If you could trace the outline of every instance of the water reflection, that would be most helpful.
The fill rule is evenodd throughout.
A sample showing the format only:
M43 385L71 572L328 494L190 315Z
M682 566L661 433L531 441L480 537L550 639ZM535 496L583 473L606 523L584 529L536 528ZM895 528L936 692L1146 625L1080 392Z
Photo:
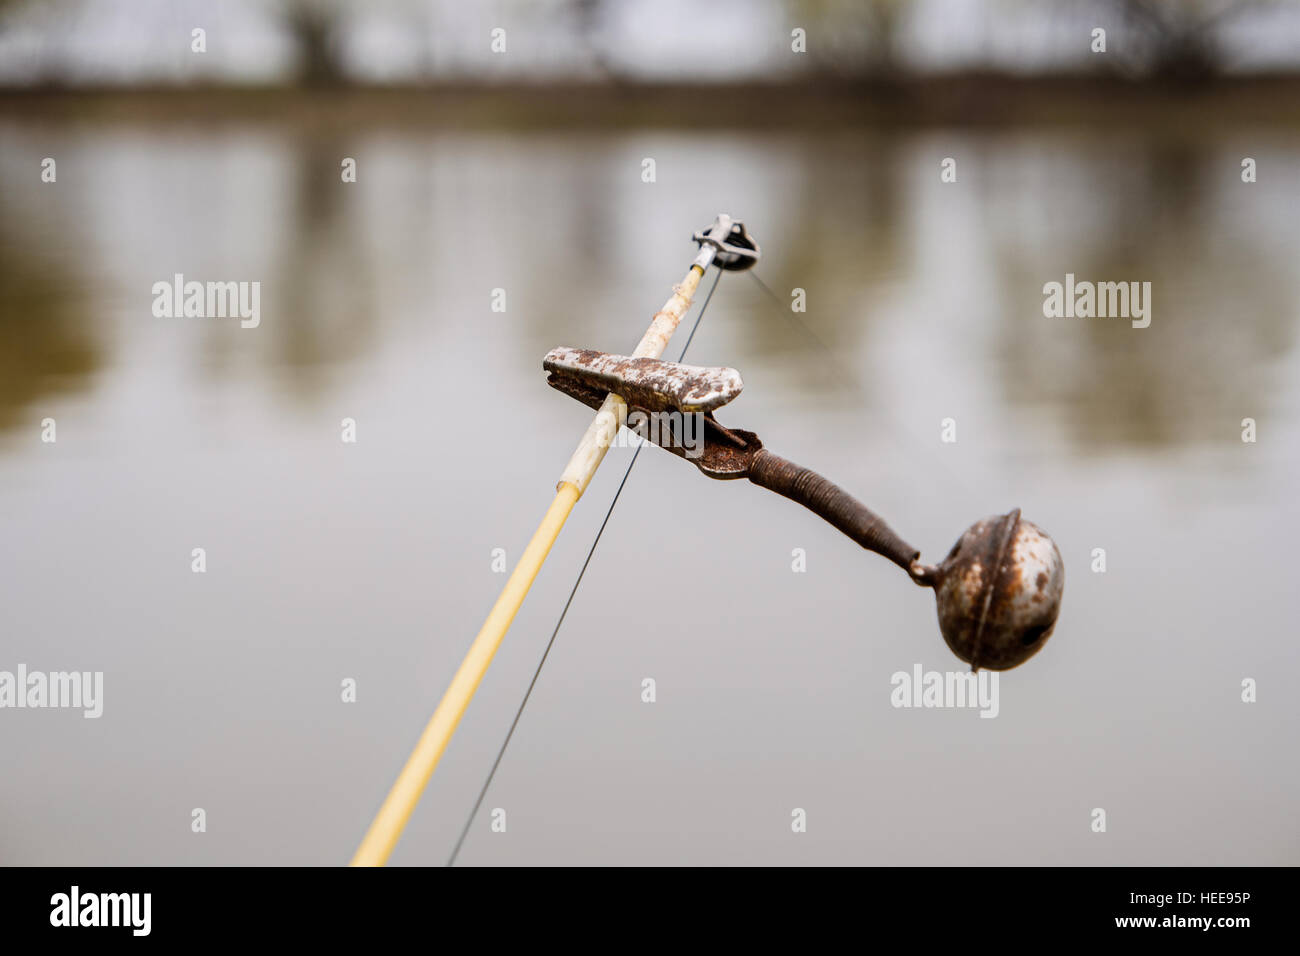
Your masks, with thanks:
M277 292L277 319L284 324L274 360L299 400L309 402L320 397L320 391L328 387L329 378L319 373L363 355L379 334L379 319L375 307L375 266L359 232L356 191L343 188L341 163L345 157L355 159L361 145L356 138L323 133L298 133L290 146L292 199L286 209L286 221L282 229L283 240L275 250L268 285Z
M106 357L90 323L90 280L75 249L75 237L51 235L47 230L35 228L13 200L14 192L0 193L0 430L14 429L24 423L24 411L45 397L87 390Z
M598 339L601 310L626 301L626 289L601 278L629 274L629 262L680 251L680 226L728 199L764 228L767 251L761 273L781 296L802 287L817 306L805 319L820 338L845 356L890 352L876 315L887 305L937 329L979 325L1009 405L1031 406L1043 427L1063 432L1081 454L1190 443L1211 438L1228 407L1265 414L1273 408L1267 376L1239 374L1243 367L1263 366L1295 347L1292 264L1300 225L1260 208L1262 192L1239 182L1236 153L1168 133L1111 138L1103 145L1058 133L926 137L860 131L813 139L780 133L653 139L662 174L653 187L636 181L638 157L652 148L637 134L384 134L256 127L237 137L204 140L129 128L70 139L60 157L65 170L93 168L102 150L114 156L97 188L61 184L0 199L0 362L0 427L13 430L42 398L68 389L113 388L113 352L148 322L138 289L177 270L213 278L260 278L272 321L253 339L211 327L195 338L199 365L215 380L237 373L264 377L275 392L309 408L347 384L347 368L416 325L482 317L489 289L507 286L515 316L542 341L558 323L575 321ZM1150 280L1156 313L1151 328L1139 332L1116 320L1043 320L1042 285L1068 273L1095 280ZM749 350L787 365L794 382L809 394L834 387L798 335L780 322L756 321L745 331ZM38 130L10 124L5 175L18 177L41 151ZM968 304L937 309L932 291L985 272ZM937 156L962 155L960 184L942 186L934 172ZM341 185L339 161L350 155L361 163L358 184ZM573 262L585 263L580 301L573 299ZM120 323L105 323L104 303L123 302ZM1282 146L1271 163L1295 162L1295 148Z
M1243 414L1266 415L1275 412L1277 391L1266 375L1242 374L1244 368L1261 369L1293 348L1296 329L1291 261L1299 235L1289 228L1241 228L1244 222L1268 223L1257 207L1263 197L1237 177L1239 154L1180 139L1151 138L1110 141L1104 156L1024 144L1004 186L1022 176L1035 186L1018 199L1019 215L1010 220L998 215L998 190L989 195L984 217L991 234L1006 307L997 336L1006 370L1001 380L1010 403L1039 402L1050 407L1083 453L1116 452L1221 440ZM1067 271L1080 280L1150 280L1154 309L1151 327L1138 330L1122 319L1059 319L1027 321L1042 304L1041 283L1064 280ZM1047 183L1072 184L1047 194Z
M1061 131L538 132L243 126L211 129L1 122L0 181L34 184L0 194L0 507L6 604L5 660L106 670L105 738L29 711L10 751L30 761L6 795L23 827L0 832L0 855L16 861L161 863L336 862L347 855L499 588L488 556L521 548L587 415L545 386L539 358L557 344L626 350L690 257L686 237L721 209L746 218L764 248L760 270L781 308L743 278L724 279L690 356L741 368L747 388L725 417L864 496L930 555L978 515L1020 504L1059 541L1069 580L1059 632L1029 672L1008 677L998 721L901 720L888 704L891 671L950 665L923 594L779 497L704 479L664 454L642 456L494 789L494 799L564 825L466 844L472 860L728 859L738 830L718 831L717 814L771 814L753 803L779 773L800 777L798 800L842 820L845 837L770 852L790 862L1041 862L1061 849L1061 813L1087 792L1125 794L1127 816L1162 822L1106 847L1108 863L1172 862L1205 850L1183 837L1216 807L1221 861L1286 862L1274 823L1299 787L1294 764L1249 762L1290 740L1279 710L1242 713L1236 680L1295 666L1287 599L1294 501L1297 183L1240 184L1240 154L1273 171L1297 168L1297 141L1253 132L1247 145L1131 134L1098 140ZM616 449L554 550L399 852L423 864L443 861L584 557L628 450ZM1043 318L1042 285L1065 276L1154 283L1153 324ZM262 323L152 318L150 286L179 272L192 279L262 281ZM198 792L242 840L191 841L184 812ZM970 780L976 818L1016 824L974 829L951 809L952 780ZM635 692L647 672L673 695L649 720ZM807 291L807 334L780 316L792 288ZM364 705L340 707L338 679L359 677ZM40 187L35 172L47 154L59 157L59 184ZM1268 439L1246 449L1236 428L1250 414ZM58 446L38 441L41 416L59 416ZM938 423L959 418L958 445L940 446ZM338 442L343 415L359 420L359 444ZM1086 571L1097 546L1111 552L1111 573ZM194 546L208 547L210 574L189 572ZM958 183L939 182L942 157L958 157ZM790 573L791 548L807 548L810 572ZM357 184L339 181L343 156L358 160ZM657 183L640 181L644 156L657 158ZM726 560L694 571L725 540ZM1208 782L1201 769L1241 759ZM1272 793L1276 814L1247 804Z

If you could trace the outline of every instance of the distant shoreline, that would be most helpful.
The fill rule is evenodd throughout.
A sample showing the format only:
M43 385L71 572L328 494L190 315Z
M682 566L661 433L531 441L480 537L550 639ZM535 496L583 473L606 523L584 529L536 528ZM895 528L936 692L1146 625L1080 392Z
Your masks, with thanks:
M888 82L803 81L766 84L530 84L407 86L344 86L328 89L283 87L221 86L104 88L40 87L0 90L0 117L122 123L292 123L318 127L608 128L612 127L775 128L941 126L986 127L1041 125L1172 128L1187 131L1261 124L1289 126L1300 132L1300 75L1218 78L1198 84L1127 80L1110 77L1019 77L996 74L966 74Z

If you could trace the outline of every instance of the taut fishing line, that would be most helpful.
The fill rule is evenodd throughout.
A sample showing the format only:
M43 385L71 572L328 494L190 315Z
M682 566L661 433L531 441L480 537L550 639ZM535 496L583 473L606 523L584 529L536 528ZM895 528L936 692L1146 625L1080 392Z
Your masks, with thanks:
M551 635L491 768L454 846L446 865L453 866L472 825L479 811L532 693L562 625L609 520L641 451L646 446L644 441L635 450L578 574ZM705 297L677 361L683 360L723 274L719 269Z
M825 360L834 377L838 378L841 384L862 396L866 396L866 391L858 377L843 369L837 360L835 352L777 296L775 292L751 269L747 273L755 282L779 314L810 339L824 354ZM945 461L933 455L930 449L922 449L917 441L910 436L905 437L887 417L883 422L886 430L904 451L913 452L920 451L966 491L971 490L968 480L954 472Z

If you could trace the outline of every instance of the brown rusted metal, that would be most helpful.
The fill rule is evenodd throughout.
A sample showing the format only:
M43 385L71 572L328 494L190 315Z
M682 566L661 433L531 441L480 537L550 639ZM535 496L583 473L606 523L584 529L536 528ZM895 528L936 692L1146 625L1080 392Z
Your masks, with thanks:
M905 570L919 557L920 551L902 540L881 518L852 496L819 474L791 462L764 449L758 449L751 458L748 476L753 483L778 493L808 508L865 548L887 558Z
M706 475L719 480L737 479L747 477L753 453L763 445L754 433L742 430L724 428L711 414L701 413L705 427L701 448L698 454L687 454L690 450L678 444L661 442L655 443L670 453L690 461ZM553 372L548 378L549 385L592 408L600 408L608 391L590 386L558 372ZM628 400L628 421L634 421L633 413L638 411L647 416L661 411ZM648 441L651 437L646 428L629 425L630 429Z
M755 433L722 427L708 410L702 413L704 428L700 447L689 449L666 439L662 429L655 433L633 419L632 412L650 415L684 410L680 401L723 404L739 392L739 375L734 382L720 370L681 366L667 369L597 352L554 350L548 357L549 385L597 409L611 389L624 398L629 405L629 426L645 439L696 465L705 475L720 480L744 478L803 505L865 547L905 569L916 583L934 589L941 633L951 650L974 669L1009 670L1038 653L1055 627L1063 590L1063 562L1054 541L1038 527L1021 518L1019 509L972 524L938 567L920 563L918 550L899 537L878 515L824 477L769 452Z
M743 389L743 381L735 369L724 367L702 367L658 360L609 354L594 350L559 347L549 351L542 365L548 372L621 395L627 403L651 411L703 412L712 410L733 400Z
M659 447L691 461L707 476L720 480L745 478L794 501L814 512L866 548L885 557L907 570L919 555L919 550L906 543L877 515L842 489L820 475L767 451L753 432L727 429L707 414L701 450L694 456L678 443L664 442L661 432ZM567 364L549 361L547 367L553 370L547 383L592 407L600 407L606 391L585 383L603 380L584 373L581 380L571 377ZM657 404L650 407L633 397L637 390L615 381L629 406L629 422L634 421L633 411L646 413L668 410ZM649 428L629 426L644 438L650 440ZM597 364L584 358L583 369L600 368ZM561 351L554 349L547 359Z
M1039 651L1053 631L1058 616L1063 589L1063 563L1055 543L1039 527L1021 518L1019 508L1005 515L990 517L974 524L961 537L927 583L935 588L940 629L950 649L975 669L1005 670L1018 666Z

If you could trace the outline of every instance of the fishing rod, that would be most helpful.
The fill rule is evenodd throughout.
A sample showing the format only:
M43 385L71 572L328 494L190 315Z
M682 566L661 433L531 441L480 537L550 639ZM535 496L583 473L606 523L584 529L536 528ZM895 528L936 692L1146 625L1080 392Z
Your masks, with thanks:
M584 493L627 416L628 406L620 395L608 391L592 406L598 410L562 473L554 499L499 596L352 859L352 866L379 866L386 863L504 637L577 500ZM652 321L632 355L640 359L659 359L690 305L694 294L710 265L729 272L751 268L761 252L743 224L721 213L708 229L696 232L693 239L700 247L685 276Z
M745 479L803 505L865 548L902 567L914 583L934 590L940 631L950 650L974 669L1006 670L1020 665L1042 649L1056 625L1063 593L1064 565L1058 548L1046 531L1023 519L1019 508L977 521L966 530L939 565L929 564L880 517L825 477L772 453L753 432L722 426L713 412L739 395L744 385L739 372L729 367L704 367L664 361L660 358L709 264L725 270L746 270L758 259L759 249L742 225L721 214L708 231L694 234L701 251L631 356L562 347L552 349L542 361L549 385L598 411L560 479L556 497L357 851L352 865L382 865L387 859L514 616L571 509L586 488L620 427L626 426L644 440L691 462L707 477L722 480ZM697 440L685 441L693 423Z

